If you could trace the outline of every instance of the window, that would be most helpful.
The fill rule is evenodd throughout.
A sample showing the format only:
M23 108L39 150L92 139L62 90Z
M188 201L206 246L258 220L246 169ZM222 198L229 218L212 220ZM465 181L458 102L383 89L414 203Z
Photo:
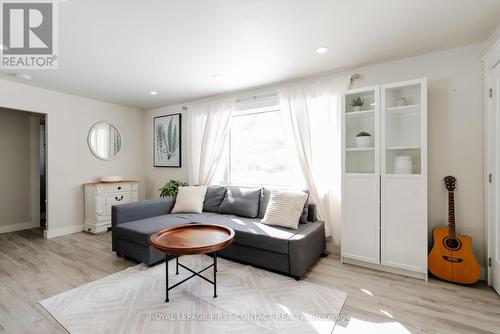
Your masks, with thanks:
M301 185L301 177L297 178L291 152L286 140L286 134L281 114L277 106L235 112L232 118L229 141L229 157L226 175L227 183L238 185L263 185L294 186Z

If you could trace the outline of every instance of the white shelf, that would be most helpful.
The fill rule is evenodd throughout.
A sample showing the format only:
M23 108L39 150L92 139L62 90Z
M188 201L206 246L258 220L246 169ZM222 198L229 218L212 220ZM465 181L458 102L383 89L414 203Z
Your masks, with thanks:
M404 174L386 173L382 175L386 178L395 178L393 179L402 178L418 178L422 176L420 173Z
M373 147L369 147L367 148L346 148L346 151L348 152L352 152L369 151L373 151L376 149Z
M393 146L391 147L387 147L387 150L414 150L421 149L421 147L419 146Z
M346 112L346 118L350 118L367 117L373 117L374 115L374 111L373 109L371 110L367 110L351 112Z
M389 107L386 109L389 116L396 115L415 115L419 113L421 105L419 104L415 104L413 105L407 105L403 106Z
M354 172L345 172L344 175L348 177L361 177L365 178L378 176L377 175L377 174L373 172L374 173L368 173L362 172L358 173Z
M418 108L422 107L421 106L420 104L411 104L413 105L396 106L392 107L388 107L387 109L388 111L403 110Z

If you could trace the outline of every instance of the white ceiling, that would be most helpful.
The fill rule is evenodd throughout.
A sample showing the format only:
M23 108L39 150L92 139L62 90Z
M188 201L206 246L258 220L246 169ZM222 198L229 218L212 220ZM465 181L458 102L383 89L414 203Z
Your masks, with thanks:
M247 0L64 0L59 4L59 70L27 71L33 78L28 84L142 109L148 109L233 90L241 89L333 70L349 68L390 58L400 57L484 41L500 22L500 0ZM315 53L316 48L324 45L329 46L329 52L321 55ZM153 90L160 93L154 97L148 94ZM223 76L215 80L212 75L218 73ZM2 77L17 81L3 72Z

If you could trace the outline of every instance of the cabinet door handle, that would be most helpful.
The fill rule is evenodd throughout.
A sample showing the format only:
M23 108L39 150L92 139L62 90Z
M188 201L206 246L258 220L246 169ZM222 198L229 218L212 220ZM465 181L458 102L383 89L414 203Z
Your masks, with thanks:
M117 189L120 190L123 188L120 186L119 185Z
M116 197L115 198L116 201L120 201L123 200L124 196L122 195L120 198Z

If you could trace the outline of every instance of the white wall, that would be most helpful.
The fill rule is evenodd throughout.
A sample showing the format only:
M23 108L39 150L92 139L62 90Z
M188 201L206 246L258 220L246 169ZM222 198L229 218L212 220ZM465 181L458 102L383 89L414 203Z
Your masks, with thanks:
M31 169L31 131L29 114L0 108L0 189L2 189L0 200L0 232L8 232L28 227L33 227L31 207L31 177L30 173Z
M455 202L458 233L470 235L473 239L474 251L482 267L485 263L484 218L484 198L483 193L484 169L483 116L481 58L486 50L485 43L469 46L372 66L363 67L355 70L364 76L361 80L355 81L353 88L420 77L428 77L428 112L429 186L429 233L435 226L445 226L447 222L447 195L443 187L442 177L452 175L458 179ZM429 234L429 241L433 240Z
M485 43L486 43L487 47L488 48L492 47L500 38L500 24L499 24L491 35Z
M187 132L189 131L186 127L186 115L184 110L182 110L182 105L176 105L150 110L145 112L144 132L144 142L145 152L144 163L146 194L146 198L150 199L159 197L159 193L158 189L162 187L169 179L181 180L187 182L187 170L186 166L187 152ZM153 125L154 117L164 115L173 114L176 113L181 113L182 117L181 146L182 150L181 155L181 168L167 167L153 167Z
M353 82L353 88L394 82L423 77L428 77L428 93L429 175L429 234L435 226L445 226L447 218L447 198L443 187L442 178L447 175L455 175L458 180L456 199L457 231L472 236L474 240L474 251L483 267L485 263L484 239L483 190L483 127L481 58L486 50L487 44L483 43L390 62L362 67L351 70L361 74L362 78ZM152 120L154 116L178 112L182 112L182 104L148 111L145 115L145 145L147 154L145 170L146 176L146 192L147 198L159 197L157 189L170 178L186 180L187 176L185 165L181 168L152 168ZM183 128L184 135L190 130ZM183 154L187 151L184 145Z
M143 175L143 141L144 121L143 112L134 109L52 91L33 87L5 80L0 80L0 107L43 113L47 114L47 154L48 162L47 166L48 188L48 237L79 231L83 223L84 201L82 184L95 179L103 175L119 175L141 181L140 198L144 198ZM122 135L123 143L123 151L117 159L112 161L102 161L94 157L87 146L87 134L92 124L105 119L115 125Z

